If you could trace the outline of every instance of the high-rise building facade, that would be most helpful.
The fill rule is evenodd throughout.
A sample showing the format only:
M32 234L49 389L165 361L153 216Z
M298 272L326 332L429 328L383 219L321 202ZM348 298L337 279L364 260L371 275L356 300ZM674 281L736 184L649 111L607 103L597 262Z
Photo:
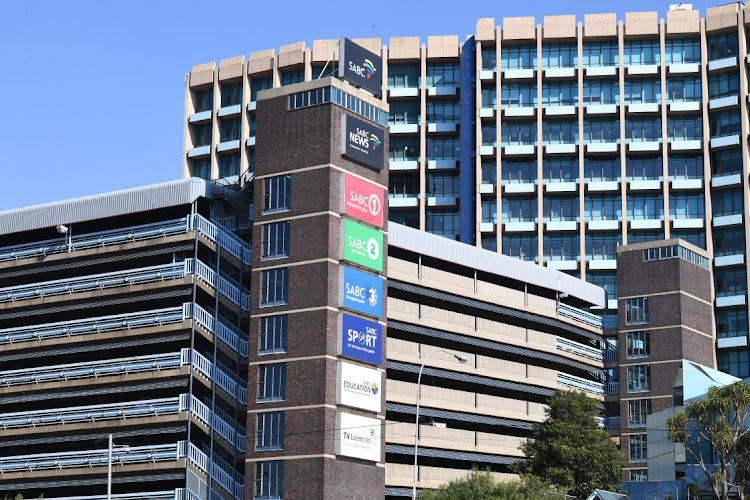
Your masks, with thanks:
M585 15L581 23L575 16L545 16L542 24L531 18L479 19L476 30L465 42L458 36L429 36L426 45L417 37L357 40L360 45L383 56L382 84L389 109L389 220L563 271L605 288L610 299L600 313L612 326L617 309L616 249L618 245L678 237L708 251L713 269L718 368L741 378L750 375L746 261L748 202L748 118L747 31L750 15L739 2L707 9L704 15L683 5L668 11L662 19L657 12ZM193 67L186 77L183 175L210 178L249 178L253 174L256 94L261 90L315 79L337 68L337 40L315 40L310 48L298 43L259 52Z

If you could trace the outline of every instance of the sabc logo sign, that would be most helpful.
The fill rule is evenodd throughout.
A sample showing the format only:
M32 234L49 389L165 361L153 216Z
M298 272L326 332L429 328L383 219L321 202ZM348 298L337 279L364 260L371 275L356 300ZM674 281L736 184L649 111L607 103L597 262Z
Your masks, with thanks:
M340 299L341 307L347 308L354 311L379 318L383 316L383 306L382 302L383 292L383 279L359 270L345 266L341 266L341 276Z
M342 313L340 324L338 354L346 357L373 364L379 365L382 360L382 326L378 323Z
M343 230L343 249L342 258L346 260L380 272L383 270L383 257L382 253L383 245L383 234L379 231L365 226L349 220L342 220Z
M345 174L344 183L344 206L342 212L379 227L383 226L384 189L364 180L358 178L350 174Z

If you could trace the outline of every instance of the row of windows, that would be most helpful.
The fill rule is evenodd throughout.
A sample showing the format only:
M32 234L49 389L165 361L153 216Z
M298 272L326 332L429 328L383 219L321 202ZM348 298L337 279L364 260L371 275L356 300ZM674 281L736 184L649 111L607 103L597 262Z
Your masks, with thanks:
M708 258L702 256L693 251L686 248L680 245L672 245L667 247L661 247L646 249L643 252L643 260L647 261L674 258L680 258L685 260L705 269L709 269L709 263ZM680 218L679 212L676 218ZM697 209L702 212L702 208ZM702 195L700 201L702 204ZM693 218L689 216L684 218Z
M289 109L293 110L317 105L329 102L336 104L371 121L375 122L383 126L387 126L388 122L388 113L346 92L340 90L334 87L324 87L307 91L299 92L289 95Z
M437 160L441 159L454 160L460 160L460 137L455 135L445 135L447 136L428 137L426 143L426 156L428 160ZM419 160L420 156L419 137L390 137L389 142L389 158L393 161L412 161Z
M219 178L228 178L240 175L240 164L241 160L240 153L223 154L218 156ZM205 179L211 179L211 161L209 157L195 159L193 163L193 176ZM251 158L250 165L252 166L254 162Z

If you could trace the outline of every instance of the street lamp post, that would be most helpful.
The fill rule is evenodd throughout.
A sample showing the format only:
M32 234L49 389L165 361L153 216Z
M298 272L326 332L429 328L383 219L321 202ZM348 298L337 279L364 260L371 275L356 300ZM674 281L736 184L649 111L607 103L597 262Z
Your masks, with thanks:
M431 356L439 352L451 355L462 364L466 363L469 360L465 357L446 350L438 348L429 353L424 359L419 370L417 387L416 402L415 433L414 456L413 494L411 499L416 500L416 493L418 477L418 450L419 428L420 391L421 385L421 378L424 367Z
M111 500L112 476L112 466L114 446L113 441L113 435L109 433L108 440L108 458L107 463L108 467L107 474L107 500ZM124 445L119 447L117 447L123 451L129 451L130 449L128 446Z

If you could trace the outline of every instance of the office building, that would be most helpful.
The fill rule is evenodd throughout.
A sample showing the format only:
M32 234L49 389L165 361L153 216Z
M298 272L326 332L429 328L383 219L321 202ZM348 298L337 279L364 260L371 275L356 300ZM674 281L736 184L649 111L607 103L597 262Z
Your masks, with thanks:
M606 325L616 325L617 297L616 246L677 237L707 251L713 268L718 369L740 377L750 376L746 261L748 202L748 134L747 31L750 15L741 3L728 3L699 12L682 3L665 13L587 14L581 19L571 15L480 20L466 41L462 35L396 38L356 40L360 45L382 56L383 99L389 104L389 220L565 272L605 288L609 298L600 313ZM302 42L266 50L195 66L185 77L185 97L183 175L217 179L253 178L255 155L257 92L316 79L337 69L337 40L314 40L310 48Z

